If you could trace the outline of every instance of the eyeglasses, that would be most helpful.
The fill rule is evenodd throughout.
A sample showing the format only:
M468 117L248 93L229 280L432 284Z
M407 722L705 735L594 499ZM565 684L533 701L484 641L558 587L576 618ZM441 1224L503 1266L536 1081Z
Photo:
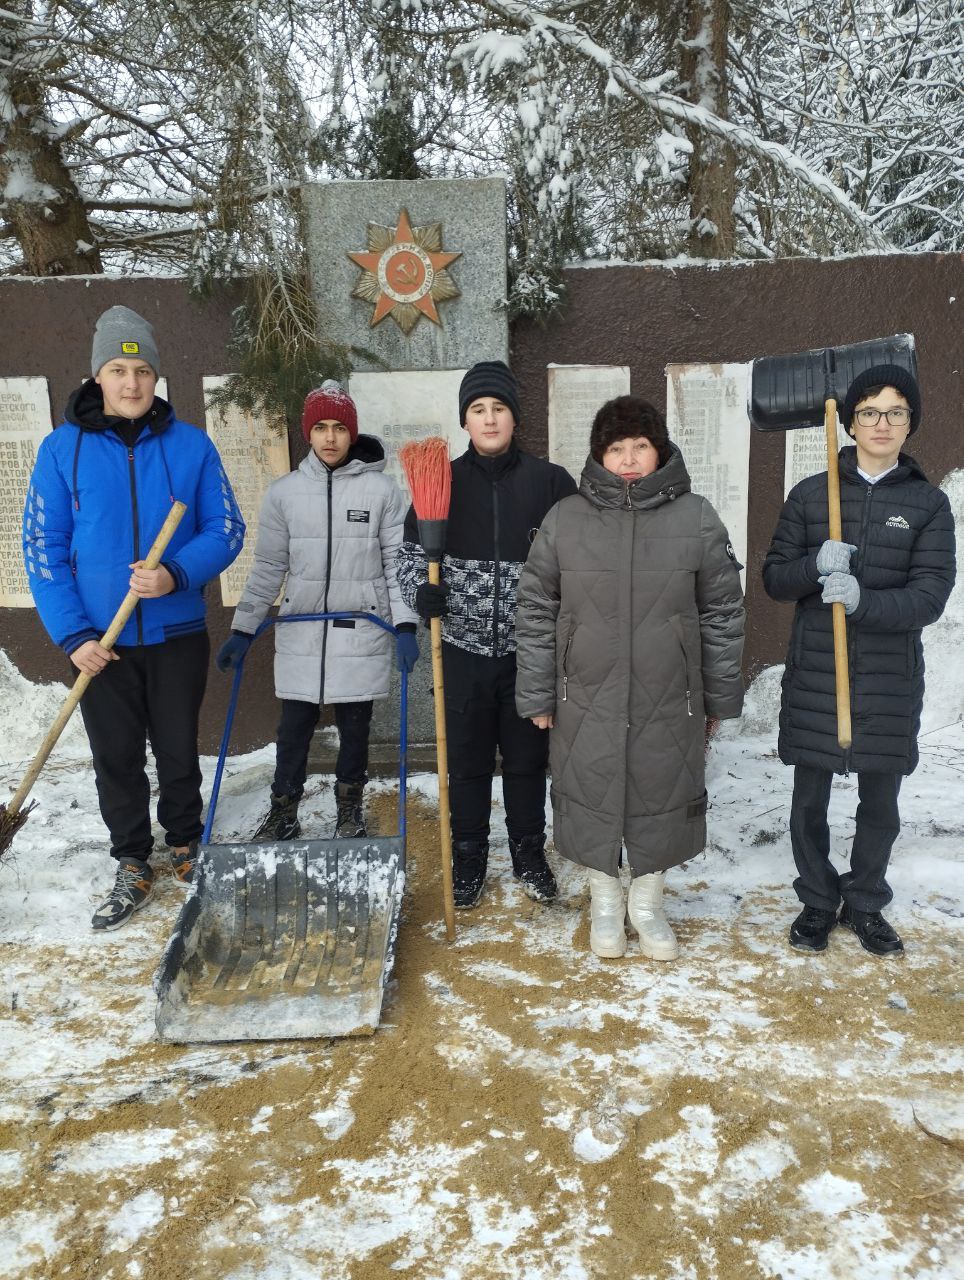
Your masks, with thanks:
M875 427L879 422L881 417L885 416L890 426L895 427L901 427L909 425L911 414L907 408L895 407L885 411L875 408L868 408L857 409L855 416L859 424L866 427Z

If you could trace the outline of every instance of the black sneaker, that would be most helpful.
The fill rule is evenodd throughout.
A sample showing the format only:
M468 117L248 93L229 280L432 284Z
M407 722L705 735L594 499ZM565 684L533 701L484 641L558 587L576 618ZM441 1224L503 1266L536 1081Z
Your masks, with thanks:
M136 910L140 909L153 895L155 884L155 873L146 860L128 858L120 862L116 873L114 886L110 894L93 915L92 926L95 931L107 931L115 929L126 923Z
M796 949L814 952L822 952L827 948L829 935L837 923L836 913L806 905L790 927L789 942Z
M193 882L197 861L199 840L194 838L185 849L181 850L174 848L170 848L170 863L171 873L176 882L184 886L188 886Z
M510 838L509 845L514 877L519 880L526 895L536 901L543 902L553 901L557 894L557 886L555 878L545 856L545 833L524 837L516 842Z
M364 782L349 782L336 781L335 787L336 803L336 821L335 838L358 838L367 836L362 804L364 789Z
M487 867L488 851L488 841L454 841L452 849L454 906L460 909L468 909L476 906L482 895Z
M254 833L253 839L257 841L282 841L295 839L300 833L301 827L298 818L298 808L301 797L279 796L272 793L269 813Z
M840 913L839 923L854 932L864 949L877 956L884 956L902 953L904 949L902 941L898 934L879 912L861 912L844 903Z

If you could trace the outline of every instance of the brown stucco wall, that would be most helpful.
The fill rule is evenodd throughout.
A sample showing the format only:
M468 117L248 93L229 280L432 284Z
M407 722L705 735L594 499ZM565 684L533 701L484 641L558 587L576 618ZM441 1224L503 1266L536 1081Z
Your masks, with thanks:
M733 361L909 331L917 337L925 421L910 446L934 482L963 464L961 308L964 304L964 259L954 255L896 255L822 262L799 260L724 266L629 266L569 270L566 314L549 325L518 323L512 333L512 362L522 384L525 415L521 441L536 452L545 453L547 441L547 363L625 364L631 368L632 391L665 405L665 366L672 362ZM71 392L88 370L93 323L104 309L118 303L133 307L154 324L173 403L182 419L204 424L201 377L232 371L227 345L236 296L226 295L201 304L192 301L183 280L92 278L0 281L0 376L45 376L48 380L56 423ZM748 675L782 658L790 611L767 600L760 585L760 566L782 502L784 439L777 434L754 434L751 446L747 588L749 622L746 661ZM53 648L31 610L0 610L0 645L30 679L63 679L68 670L66 657ZM276 723L269 644L254 651L233 743L238 750L273 740ZM202 720L202 748L210 751L218 741L229 683L212 670ZM216 647L227 632L231 612L222 608L215 588L210 613L212 640Z
M672 363L733 362L909 332L916 337L923 402L923 424L908 446L935 484L964 462L964 427L961 414L964 364L964 257L936 254L843 259L831 261L790 260L715 266L633 266L568 270L566 315L550 325L518 323L513 332L512 365L523 384L529 443L537 449L546 441L548 362L629 365L632 393L666 406L665 366ZM780 433L752 433L748 525L746 670L751 676L766 665L782 661L792 608L774 604L763 592L759 571L782 504L785 439Z

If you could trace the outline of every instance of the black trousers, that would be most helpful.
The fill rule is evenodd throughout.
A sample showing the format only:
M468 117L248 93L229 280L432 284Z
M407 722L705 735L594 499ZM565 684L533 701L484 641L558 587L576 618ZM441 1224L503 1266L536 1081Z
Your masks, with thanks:
M298 798L302 795L306 778L311 740L321 714L321 705L293 700L282 700L282 711L277 733L276 768L273 786L274 794ZM336 763L336 781L349 783L366 782L367 776L370 726L373 708L372 700L333 704L339 739L339 751Z
M488 836L491 810L492 781L496 766L496 751L500 755L507 829L511 839L516 840L545 831L546 777L550 735L518 716L515 706L516 654L495 658L472 654L449 644L442 644L452 836L457 841L482 840Z
M150 785L145 769L147 740L155 759L159 789L157 817L169 846L183 847L202 833L201 773L198 758L198 719L207 679L210 644L207 632L198 632L154 645L116 647L118 658L92 680L79 703L91 747L101 814L111 836L111 856L147 858L153 846L150 812Z
M790 823L792 849L798 875L793 887L803 904L830 911L836 910L842 897L853 909L865 912L878 912L892 900L893 893L886 880L886 872L892 849L900 830L898 797L903 775L887 773L859 773L855 833L851 851L850 870L840 876L830 862L830 836L827 817L833 774L829 771L799 765L795 767Z

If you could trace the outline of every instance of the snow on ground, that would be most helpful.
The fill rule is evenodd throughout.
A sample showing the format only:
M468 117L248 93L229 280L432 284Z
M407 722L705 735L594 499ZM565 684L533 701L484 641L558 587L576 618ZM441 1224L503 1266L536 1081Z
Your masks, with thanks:
M683 944L679 962L661 965L640 957L634 937L623 961L599 961L588 949L587 894L580 870L556 858L561 898L548 909L527 901L512 880L497 787L490 881L479 909L459 915L457 942L447 946L440 919L435 778L412 778L408 886L396 962L377 1035L368 1039L178 1046L157 1041L151 977L183 896L169 876L127 929L93 936L88 918L112 879L80 722L74 724L34 790L39 805L0 864L0 1279L192 1280L373 1280L377 1277L668 1280L949 1280L964 1276L959 1219L963 1133L960 958L964 895L964 674L961 670L964 593L958 589L945 619L927 634L928 688L919 769L902 787L903 830L892 861L890 917L906 939L906 956L879 961L839 929L821 957L793 952L785 941L797 905L786 826L792 773L774 756L780 669L764 671L751 688L743 721L724 725L709 759L710 847L668 878L668 910ZM0 796L11 792L60 702L61 690L31 686L0 656ZM269 748L229 761L214 839L242 838L263 814L274 752ZM843 866L853 826L855 778L836 781L830 813L835 858ZM332 830L332 779L313 776L302 815L308 832ZM394 788L372 785L371 818L384 833L394 829Z

